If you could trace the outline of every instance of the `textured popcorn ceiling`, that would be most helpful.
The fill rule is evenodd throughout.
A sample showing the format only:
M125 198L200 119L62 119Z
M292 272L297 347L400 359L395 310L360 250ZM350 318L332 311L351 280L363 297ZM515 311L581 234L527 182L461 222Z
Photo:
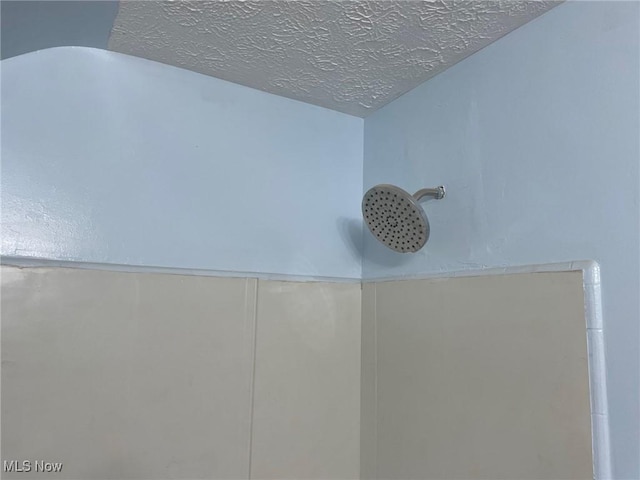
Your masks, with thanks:
M125 1L121 3L109 43L109 49L181 67L262 90L359 116L365 116L455 63L544 12L559 3L544 1L459 1L449 0L427 1L408 0L336 1L319 0L277 1Z

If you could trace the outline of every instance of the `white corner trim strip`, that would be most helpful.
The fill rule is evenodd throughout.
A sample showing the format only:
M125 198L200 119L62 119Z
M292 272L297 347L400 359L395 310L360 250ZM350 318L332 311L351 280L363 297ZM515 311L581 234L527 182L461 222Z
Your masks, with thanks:
M441 272L408 276L376 278L363 280L363 283L374 283L390 281L444 278L471 277L493 275L581 271L583 276L584 306L586 325L592 435L593 473L595 480L609 480L613 479L607 394L606 370L600 275L599 265L596 261L586 260L560 263L515 266L452 272Z
M592 428L593 462L594 480L611 480L613 477L611 466L611 456L609 438L609 420L608 415L592 414L591 418Z
M604 356L604 344L603 331L600 329L587 329L587 346L589 358L590 373L590 386L592 402L591 410L592 414L606 415L608 410L607 397L607 393L600 379L604 377L605 373Z

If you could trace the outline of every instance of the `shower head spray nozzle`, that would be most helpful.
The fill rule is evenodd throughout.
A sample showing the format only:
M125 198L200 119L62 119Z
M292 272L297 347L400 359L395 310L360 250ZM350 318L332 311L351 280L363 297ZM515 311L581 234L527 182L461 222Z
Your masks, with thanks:
M394 185L380 184L369 189L364 196L362 203L362 210L365 222L373 235L386 246L397 252L406 253L418 251L425 245L429 237L430 229L427 217L423 209L418 203L421 198L429 196L441 200L445 195L445 188L441 186L430 189L421 189L413 195Z

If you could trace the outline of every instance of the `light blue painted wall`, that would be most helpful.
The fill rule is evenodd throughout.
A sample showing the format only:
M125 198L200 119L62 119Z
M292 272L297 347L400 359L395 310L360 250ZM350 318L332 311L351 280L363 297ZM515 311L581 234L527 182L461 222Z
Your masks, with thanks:
M249 272L359 278L361 274L359 205L362 192L363 119L265 93L185 70L111 52L86 48L56 48L15 57L2 62L2 255L102 263L223 270Z
M41 49L59 46L86 46L106 49L110 35L118 10L118 1L113 0L105 1L93 0L89 1L25 0L1 0L0 5L0 16L2 20L2 27L0 31L0 57L4 59Z
M449 188L445 200L425 203L431 223L431 238L424 250L414 255L396 254L379 245L367 231L365 235L363 273L365 278L588 259L601 263L614 467L617 479L639 479L639 372L640 210L639 205L640 113L640 10L638 2L571 2L561 5L434 78L365 119L364 190L378 183L394 183L411 191L444 183Z

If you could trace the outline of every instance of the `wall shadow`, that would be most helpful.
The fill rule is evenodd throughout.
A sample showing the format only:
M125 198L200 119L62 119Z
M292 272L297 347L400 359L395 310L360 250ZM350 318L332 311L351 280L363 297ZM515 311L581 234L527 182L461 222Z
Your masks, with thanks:
M362 219L357 218L339 217L336 223L339 234L353 256L361 262L363 258L363 230L365 227Z
M412 254L406 254L398 253L388 248L372 237L362 219L358 218L339 217L337 221L337 228L342 239L348 248L352 255L362 261L363 267L363 271L365 262L375 266L389 268L402 266L410 262L412 258Z

